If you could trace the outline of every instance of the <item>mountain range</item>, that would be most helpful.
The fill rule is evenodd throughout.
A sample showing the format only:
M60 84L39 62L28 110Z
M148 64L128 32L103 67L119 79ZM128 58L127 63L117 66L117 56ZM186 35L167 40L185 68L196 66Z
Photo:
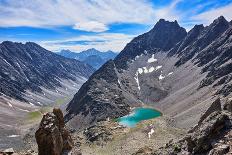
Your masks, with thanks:
M88 64L95 68L96 69L100 68L105 62L116 57L117 53L116 53L112 51L101 52L93 48L86 50L79 53L73 52L69 50L62 50L59 52L56 53L65 57L75 59Z
M179 128L189 129L196 124L200 117L217 97L228 98L232 91L232 75L231 77L232 67L232 39L232 25L222 16L213 21L209 26L196 25L188 32L177 23L177 21L171 22L160 19L150 31L135 38L129 43L125 47L117 56L114 60L107 61L101 68L96 71L80 89L68 105L65 118L68 123L76 128L82 128L108 118L114 119L129 114L132 108L145 105L151 106L163 112L163 114L173 119L172 124Z
M22 101L29 101L34 104L38 105L38 102L45 104L47 103L45 100L33 99L32 94L36 92L42 94L42 97L51 98L52 93L45 92L47 90L51 90L57 92L59 87L65 89L64 83L69 80L78 83L82 84L94 71L92 67L77 60L70 59L62 57L47 50L43 48L37 44L30 42L24 44L7 41L0 43L0 62L1 66L0 75L0 79L1 83L0 88L0 92L5 95Z

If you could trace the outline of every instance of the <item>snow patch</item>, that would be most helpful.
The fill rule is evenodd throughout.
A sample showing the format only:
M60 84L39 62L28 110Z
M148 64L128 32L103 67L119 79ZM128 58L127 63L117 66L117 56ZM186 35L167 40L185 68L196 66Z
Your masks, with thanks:
M13 107L11 103L7 102L9 107Z
M136 56L135 59L136 60L140 57L138 56Z
M162 68L162 66L158 66L154 69L157 70L159 69Z
M28 103L33 106L34 106L34 104L30 102Z
M144 73L148 73L148 69L145 67L143 67L144 71Z
M148 59L147 63L148 61L148 63L152 63L157 61L158 60L154 58L154 54L152 54L152 57Z
M10 67L11 65L6 59L3 59Z
M165 78L165 76L164 76L161 74L160 73L159 80L161 80Z
M31 112L28 110L24 110L26 109L17 108L20 110L26 112Z
M168 76L173 74L173 72L169 72L171 73L168 73Z
M152 134L154 133L154 129L151 129L149 133L148 131L148 136L150 140Z
M6 137L12 138L19 137L21 135L10 135Z
M40 105L43 105L39 102L36 102Z
M118 80L118 84L121 85L121 83L119 79Z
M149 68L148 72L149 70L149 74L150 73L154 71L155 69L156 68L152 67L150 68Z
M138 68L138 73L141 74L143 73L143 69L142 68Z
M137 71L134 78L138 86L139 91L140 90L140 86L138 76L138 71Z

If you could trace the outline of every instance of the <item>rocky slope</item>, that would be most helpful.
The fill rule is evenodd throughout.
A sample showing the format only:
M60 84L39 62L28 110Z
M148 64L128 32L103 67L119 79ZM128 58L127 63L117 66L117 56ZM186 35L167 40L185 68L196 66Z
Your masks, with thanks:
M231 108L228 107L232 104L231 99L228 99L224 105L223 111L221 108L221 104L220 100L215 101L209 108L207 114L202 115L201 119L195 127L189 131L189 133L183 138L177 141L171 141L164 146L156 150L152 150L152 148L146 149L148 148L142 148L133 155L153 155L160 154L164 155L177 154L192 154L196 155L200 154L217 155L228 155L232 153L232 121Z
M181 128L185 128L189 129L197 123L202 113L204 113L213 101L213 96L227 97L231 96L231 71L232 73L231 64L231 45L232 47L231 32L232 26L224 17L220 17L208 26L197 25L188 33L176 22L169 22L162 19L156 24L152 30L133 39L121 52L115 59L106 63L90 77L88 81L82 86L67 107L66 121L73 125L85 126L107 118L116 118L128 114L131 107L140 106L144 104L148 104L162 111L164 114L173 119L173 125Z
M0 91L1 93L16 99L28 101L26 93L27 91L31 92L35 92L44 93L42 88L50 89L55 91L57 87L62 87L62 80L81 81L88 78L92 74L94 70L93 68L76 60L68 59L53 53L32 42L29 42L25 44L20 43L16 43L8 41L0 43L0 62L1 66L0 77L1 82ZM38 104L33 101L29 101L34 104Z
M81 61L90 65L96 69L100 68L105 62L116 57L117 53L116 53L112 51L101 52L93 48L91 49L90 49L83 51L79 53L72 52L69 50L63 50L57 53L58 54L63 56L69 58L75 59Z

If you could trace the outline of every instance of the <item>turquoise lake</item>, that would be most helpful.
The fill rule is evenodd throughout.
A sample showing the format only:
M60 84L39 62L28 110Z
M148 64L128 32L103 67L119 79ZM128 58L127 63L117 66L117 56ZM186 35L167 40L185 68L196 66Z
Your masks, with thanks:
M161 112L158 111L154 109L148 108L135 108L137 109L133 110L131 114L127 115L117 119L117 120L119 123L119 124L129 127L135 127L137 123L141 122L141 121L150 119L158 117L162 115Z

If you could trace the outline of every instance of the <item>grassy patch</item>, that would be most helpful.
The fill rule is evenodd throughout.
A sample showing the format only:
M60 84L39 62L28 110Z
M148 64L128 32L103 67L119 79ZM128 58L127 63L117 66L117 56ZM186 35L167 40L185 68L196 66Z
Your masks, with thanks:
M68 102L71 98L72 97L63 97L65 98L60 98L58 99L54 102L56 106L57 105L61 105Z
M42 115L40 111L32 111L34 112L29 112L27 117L28 117L29 120L36 120L38 118L42 117Z
M28 123L34 123L39 122L42 118L43 114L47 113L48 112L52 111L53 108L51 107L41 107L41 108L35 111L29 112L26 117L25 122Z

